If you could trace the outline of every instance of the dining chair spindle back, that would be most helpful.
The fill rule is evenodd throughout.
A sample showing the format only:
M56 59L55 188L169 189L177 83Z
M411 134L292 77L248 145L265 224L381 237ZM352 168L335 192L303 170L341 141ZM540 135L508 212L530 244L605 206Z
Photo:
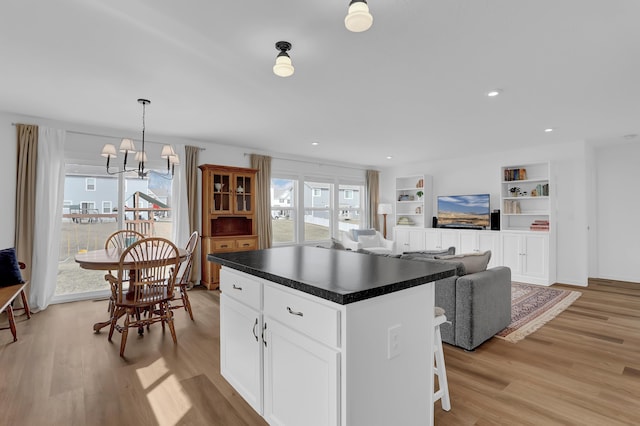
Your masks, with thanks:
M194 318L187 291L190 288L191 284L190 280L192 267L199 236L198 232L194 231L191 235L185 248L188 254L188 258L181 264L176 281L177 292L181 300L181 304L172 304L171 309L185 308L193 322ZM177 293L173 300L177 300Z

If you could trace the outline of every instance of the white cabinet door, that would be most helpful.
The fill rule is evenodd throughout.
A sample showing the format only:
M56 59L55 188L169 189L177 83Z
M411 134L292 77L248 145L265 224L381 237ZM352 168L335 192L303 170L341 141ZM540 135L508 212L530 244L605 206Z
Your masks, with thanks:
M423 229L410 229L409 232L409 251L420 251L425 250L425 237Z
M265 387L264 398L265 410L264 417L270 425L310 426L339 424L339 401L340 377L339 353L285 326L265 315L264 359L265 371Z
M452 246L456 248L456 254L461 253L460 248L459 237L460 231L450 230L440 230L441 238L440 249L445 250Z
M493 231L479 231L477 234L477 246L479 252L491 251L491 257L489 263L487 267L490 268L501 265L501 254L500 233Z
M502 264L510 268L513 276L520 275L522 268L523 253L521 247L521 235L518 234L502 233Z
M395 228L394 233L396 249L398 253L402 253L409 250L410 245L409 238L409 229Z
M424 231L425 241L425 250L438 250L440 247L441 241L440 237L440 233L438 229L431 228Z
M527 235L523 236L523 244L524 261L522 267L522 274L533 278L546 279L548 275L548 261L549 257L548 250L548 235L541 234L539 235Z
M459 253L457 251L456 254L470 253L476 253L479 251L478 242L478 232L474 231L460 231L459 244Z
M238 302L223 293L220 297L220 320L221 374L258 413L262 414L262 387L263 383L262 342L260 335L262 328L261 313Z

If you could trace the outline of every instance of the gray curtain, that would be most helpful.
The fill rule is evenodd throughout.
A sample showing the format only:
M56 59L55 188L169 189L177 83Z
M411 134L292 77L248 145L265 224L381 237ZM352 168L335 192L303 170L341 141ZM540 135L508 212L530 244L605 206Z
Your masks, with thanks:
M258 239L259 249L263 249L271 247L272 243L272 230L270 196L271 164L271 157L251 154L251 168L257 169L256 188L256 207L255 205L256 214Z
M38 131L38 126L34 125L17 124L17 177L15 211L15 245L18 259L26 264L26 268L21 272L25 281L30 281L33 262L33 252L35 221L35 207ZM30 286L27 286L27 298L29 298Z
M365 216L368 222L366 227L376 228L374 229L380 230L379 218L377 212L377 207L379 203L379 172L375 170L366 170L366 187L365 189L367 202Z
M188 212L189 230L190 234L195 231L199 231L198 214L199 203L197 195L198 183L198 174L199 156L200 148L192 146L185 146L185 164L187 196ZM194 255L192 264L191 275L189 278L190 282L194 281L197 275L197 271L200 271L200 255Z

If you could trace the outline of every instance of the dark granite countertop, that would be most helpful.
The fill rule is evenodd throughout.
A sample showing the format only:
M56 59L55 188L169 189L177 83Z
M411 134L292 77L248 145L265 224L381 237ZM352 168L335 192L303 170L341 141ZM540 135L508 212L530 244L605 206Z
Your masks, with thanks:
M208 254L208 260L324 299L343 305L383 295L455 275L455 266L441 265L360 253L350 251L304 246L288 246L252 251Z

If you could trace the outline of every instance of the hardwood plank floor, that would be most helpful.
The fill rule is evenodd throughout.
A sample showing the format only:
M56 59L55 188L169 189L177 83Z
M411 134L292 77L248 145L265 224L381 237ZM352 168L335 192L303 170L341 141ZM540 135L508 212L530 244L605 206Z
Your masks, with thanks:
M164 334L158 325L141 337L131 333L126 350L126 360L118 357L120 336L116 334L112 343L107 342L107 332L93 334L91 325L106 318L106 301L91 301L54 305L27 321L24 316L18 317L18 342L12 343L11 332L0 333L0 424L28 425L37 424L68 425L265 425L263 421L219 374L219 293L195 288L190 294L196 321L191 323L185 311L176 311L178 345L174 346L168 331ZM444 344L452 407L450 412L442 411L438 402L435 411L436 425L640 425L640 284L591 279L588 288L555 285L561 288L581 291L583 295L569 308L535 333L515 344L493 338L472 353Z

